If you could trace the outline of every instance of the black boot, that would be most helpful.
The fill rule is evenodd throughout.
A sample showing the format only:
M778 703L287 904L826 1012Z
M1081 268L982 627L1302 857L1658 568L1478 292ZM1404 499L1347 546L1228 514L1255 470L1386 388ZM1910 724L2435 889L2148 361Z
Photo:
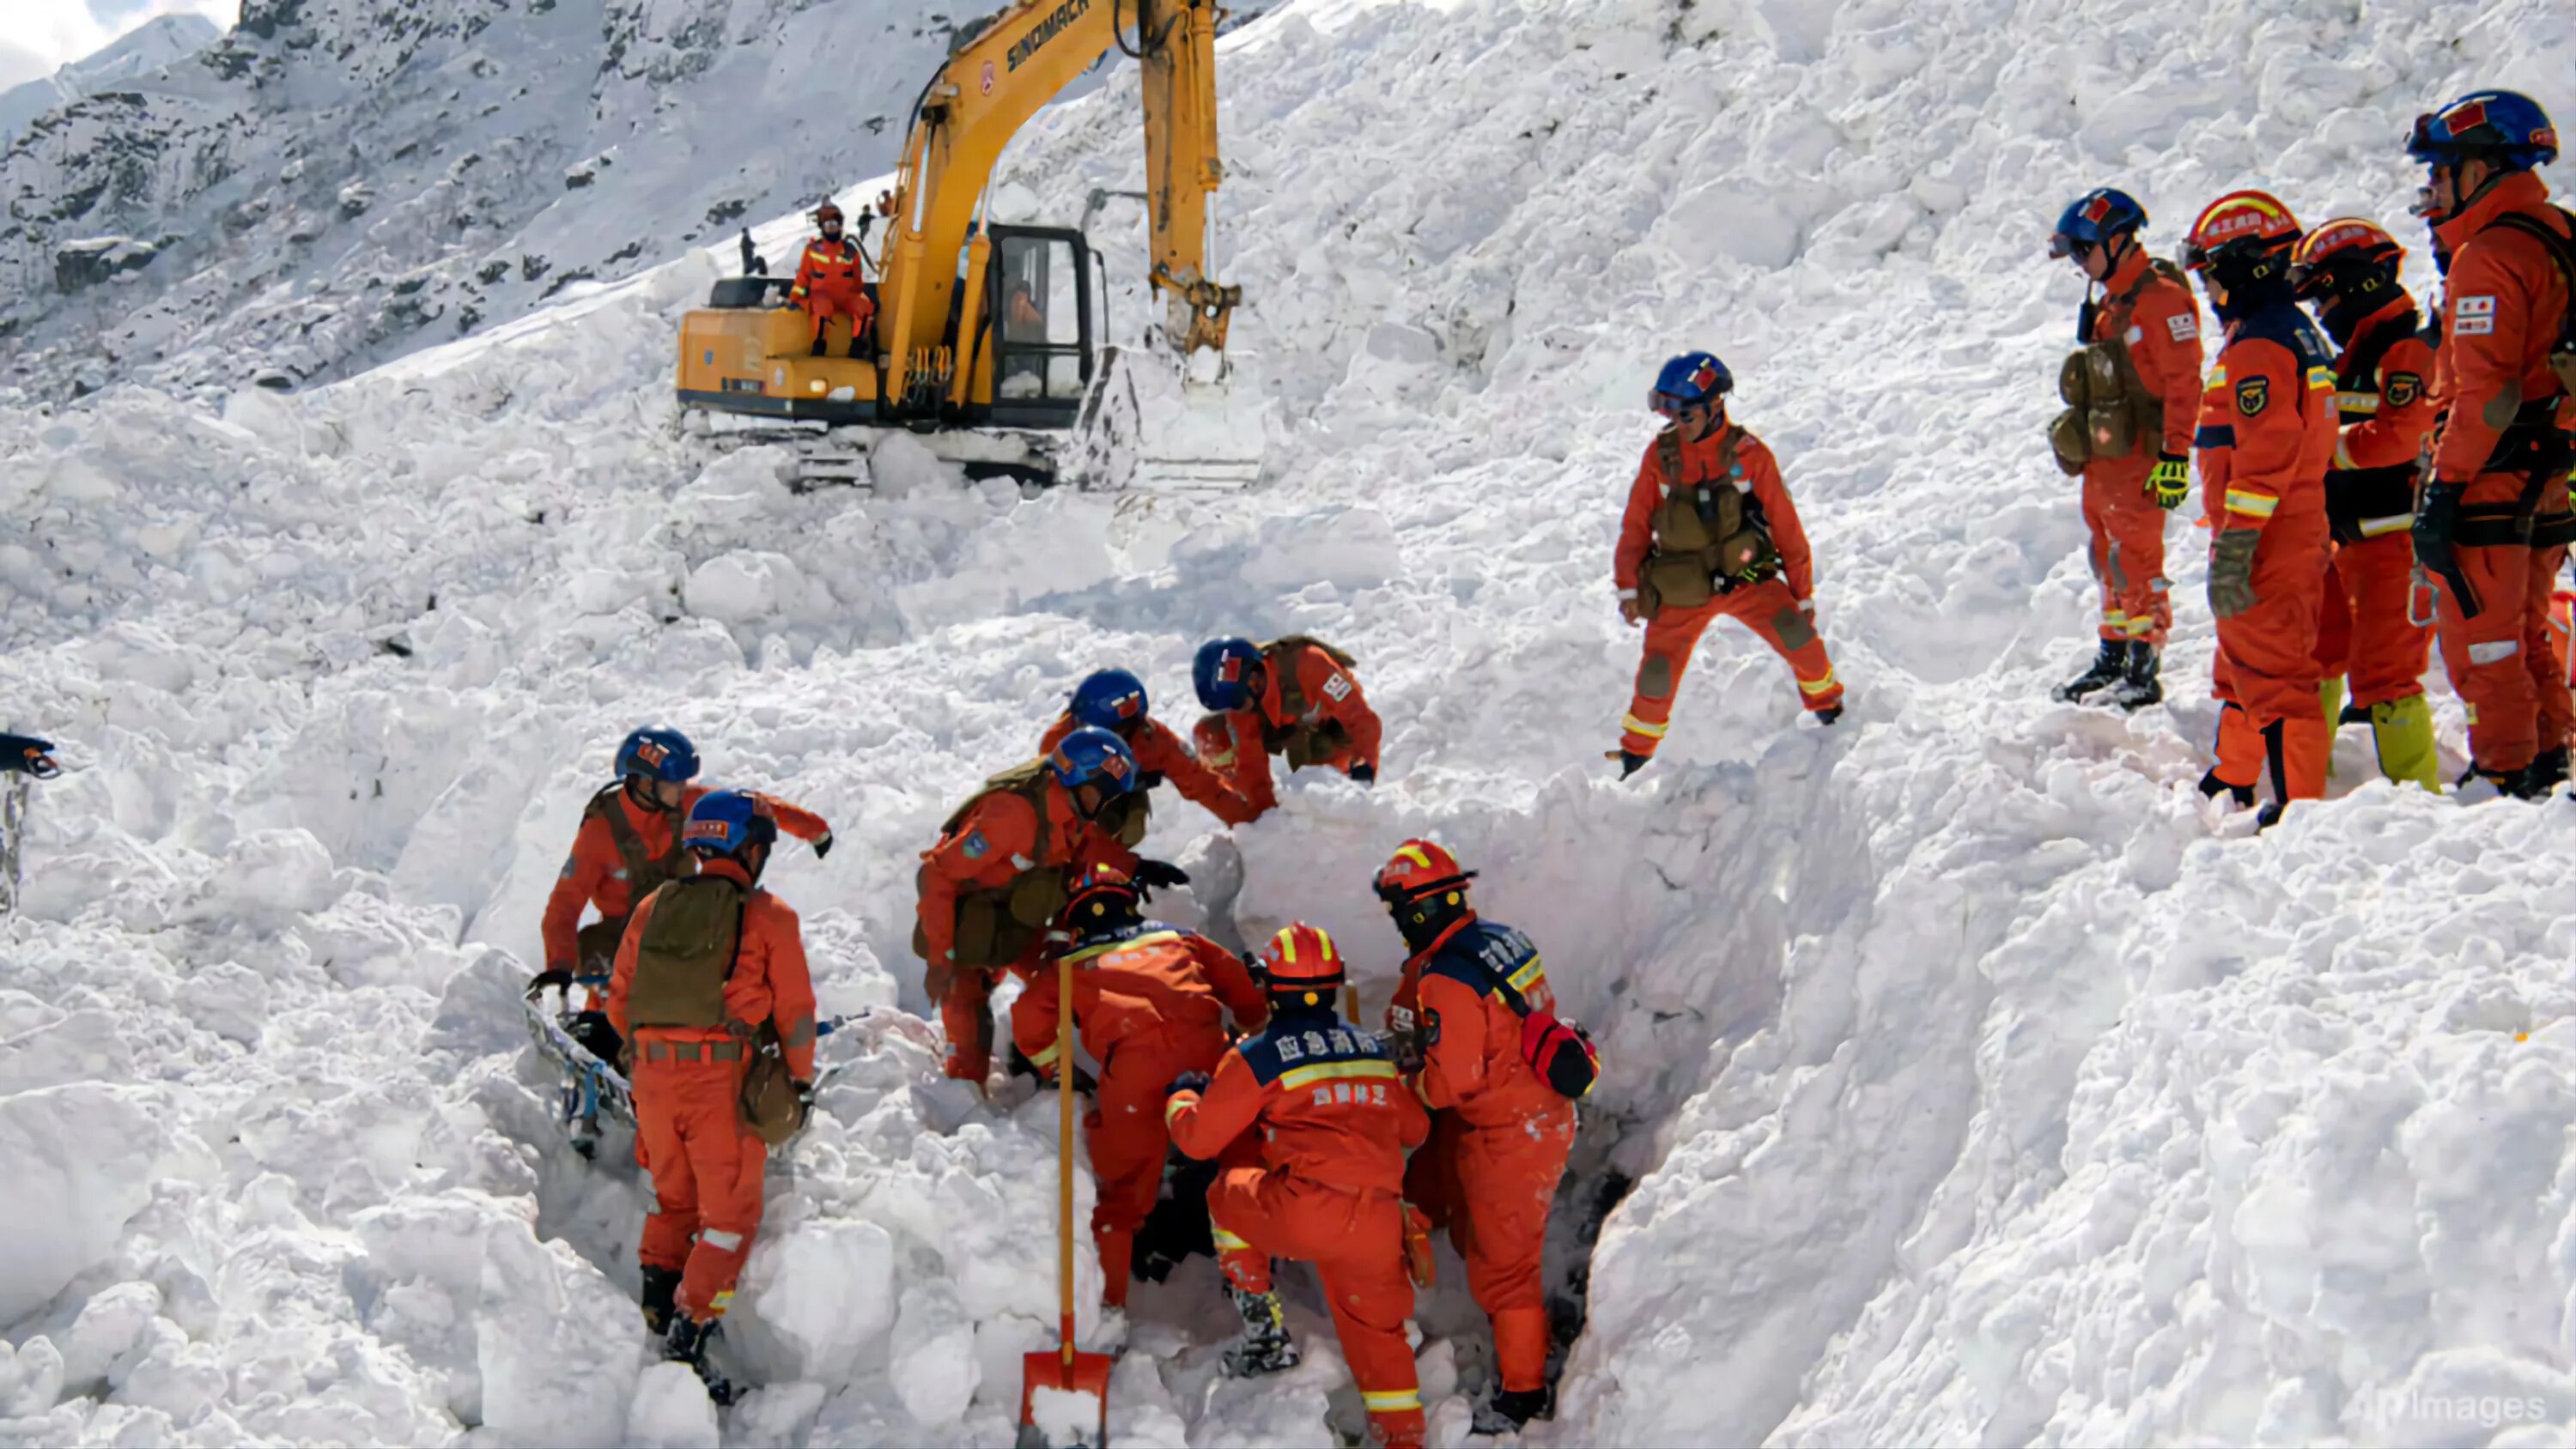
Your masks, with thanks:
M827 340L819 331L812 343L809 356L818 357L827 357Z
M1515 1391L1497 1390L1486 1404L1479 1407L1474 1416L1478 1433L1497 1434L1516 1432L1534 1420L1552 1417L1552 1392L1543 1388L1537 1390Z
M647 1330L657 1336L665 1336L676 1305L676 1295L683 1275L680 1270L647 1265L642 1268L642 1283L639 1304Z
M2570 751L2563 745L2539 751L2523 773L2514 792L2522 798L2534 799L2545 798L2569 780Z
M2160 650L2144 640L2133 640L2127 647L2125 664L2121 679L2112 689L2109 698L2116 707L2128 711L2160 703L2163 698L2160 681Z
M1652 756L1623 751L1615 752L1615 757L1619 760L1621 767L1620 779L1624 780L1632 776L1644 767L1651 760Z
M2120 680L2128 665L2127 640L2100 640L2096 658L2083 673L2053 690L2053 697L2060 702L2076 702Z
M2230 784L2221 780L2214 769L2205 774L2198 786L2200 792L2207 798L2214 798L2223 793L2229 795L2237 808L2251 808L2255 803L2255 792L2252 786Z
M1275 1290L1256 1295L1229 1285L1228 1293L1244 1325L1244 1337L1223 1354L1223 1369L1228 1377L1249 1377L1285 1371L1297 1366L1302 1358L1291 1341L1284 1324L1284 1309Z
M720 1324L714 1321L701 1323L683 1312L674 1312L671 1316L662 1351L664 1360L685 1363L700 1377L711 1400L720 1407L730 1405L735 1397L731 1384L709 1367L704 1356L720 1332Z
M1844 712L1844 707L1838 704L1811 711L1820 725L1830 726L1836 723Z

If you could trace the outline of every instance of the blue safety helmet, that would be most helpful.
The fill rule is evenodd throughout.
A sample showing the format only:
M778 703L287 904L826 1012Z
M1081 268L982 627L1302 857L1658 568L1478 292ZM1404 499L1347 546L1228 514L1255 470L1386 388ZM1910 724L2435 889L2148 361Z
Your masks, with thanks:
M2108 187L2090 190L2063 209L2050 240L2049 256L2060 259L2072 255L2077 249L2099 247L2118 234L2137 232L2147 224L2148 217L2142 206L2125 192Z
M1124 741L1108 730L1087 726L1073 730L1060 741L1046 760L1056 782L1068 792L1087 784L1098 787L1107 798L1126 794L1136 786L1138 771L1132 752Z
M2522 171L2553 162L2559 153L2557 133L2539 104L2516 91L2492 90L2473 91L2433 113L2416 117L2409 139L2408 155L2427 165L2455 166L2468 159L2483 159L2511 171Z
M1263 661L1260 649L1249 640L1237 637L1213 639L1200 646L1193 663L1193 684L1201 706L1213 711L1226 712L1248 708L1254 703L1248 676Z
M1649 407L1660 416L1672 417L1687 409L1713 403L1732 390L1732 377L1725 364L1712 353L1697 351L1675 356L1661 367L1649 399Z
M1077 724L1122 733L1148 717L1148 698L1142 682L1126 670L1112 669L1095 672L1081 681L1071 696L1069 712Z
M616 755L616 773L621 778L638 774L657 781L685 782L694 778L700 771L700 761L691 741L679 731L665 727L648 727L632 731L621 744Z
M757 798L743 791L715 791L701 798L691 808L683 828L683 845L703 856L737 855L752 846L768 846L778 839L777 826L767 807Z

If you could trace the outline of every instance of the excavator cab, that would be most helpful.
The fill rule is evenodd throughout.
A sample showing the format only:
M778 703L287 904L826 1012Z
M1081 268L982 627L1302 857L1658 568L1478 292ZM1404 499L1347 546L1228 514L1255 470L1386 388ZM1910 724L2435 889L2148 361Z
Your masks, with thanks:
M1075 426L1095 370L1094 313L1090 286L1089 247L1082 233L1066 228L993 226L982 313L984 348L991 356L991 377L978 377L973 396L990 398L982 417L959 420L1009 428L1068 429Z

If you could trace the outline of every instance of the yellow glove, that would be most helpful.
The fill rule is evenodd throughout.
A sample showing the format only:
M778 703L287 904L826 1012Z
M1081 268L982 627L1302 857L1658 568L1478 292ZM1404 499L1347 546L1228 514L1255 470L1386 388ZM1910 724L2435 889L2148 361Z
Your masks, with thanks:
M2162 510L2171 511L2181 506L2188 496L2189 486L2188 460L2180 455L2161 452L2149 478L2149 489Z

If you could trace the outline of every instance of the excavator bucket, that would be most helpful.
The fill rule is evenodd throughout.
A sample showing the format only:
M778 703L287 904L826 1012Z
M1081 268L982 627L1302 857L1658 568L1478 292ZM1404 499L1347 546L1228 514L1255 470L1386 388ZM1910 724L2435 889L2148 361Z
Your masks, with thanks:
M1203 352L1193 354L1186 368L1167 356L1106 347L1078 422L1067 471L1084 489L1184 495L1212 495L1241 491L1259 480L1264 452L1264 406L1253 358Z

